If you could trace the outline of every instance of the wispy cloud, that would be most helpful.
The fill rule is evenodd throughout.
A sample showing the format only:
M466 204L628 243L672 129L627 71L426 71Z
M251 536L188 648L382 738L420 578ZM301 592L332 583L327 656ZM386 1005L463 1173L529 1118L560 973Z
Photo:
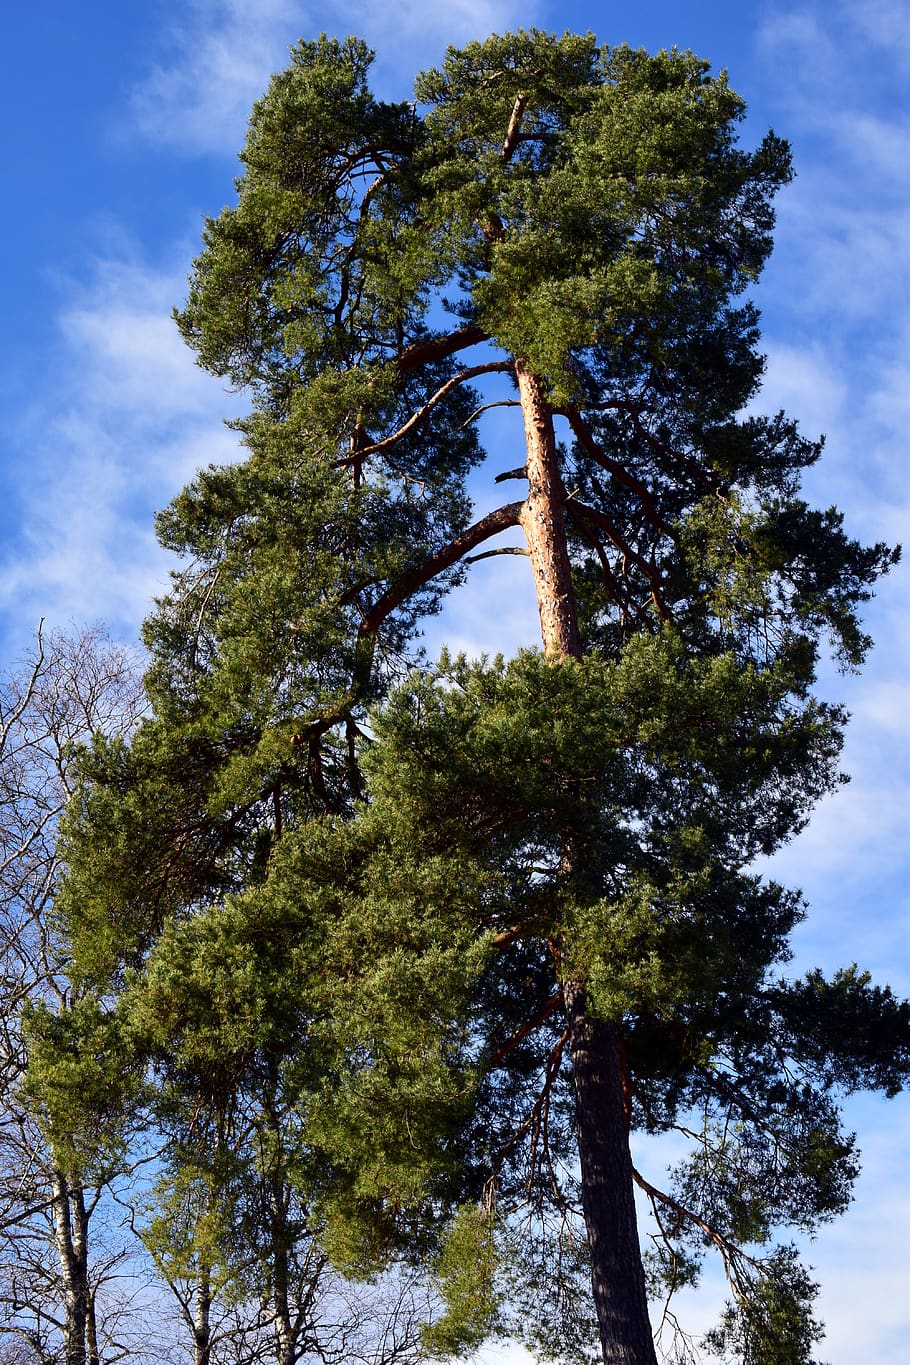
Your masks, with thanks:
M357 4L352 0L315 0L308 4L293 0L189 0L180 14L163 29L149 70L133 91L124 135L137 134L152 143L185 154L230 154L241 145L251 104L261 95L272 72L287 65L289 47L301 38L312 39L324 31L342 36L353 33L365 38L377 51L376 82L380 95L401 98L409 92L417 70L441 57L447 45L487 36L491 32L533 22L539 7L537 0L452 0L442 12L420 0L375 0Z
M365 4L355 0L336 0L328 8L337 16L336 23L345 30L361 34L376 50L377 87L383 95L394 95L399 98L411 88L417 71L440 61L447 47L485 38L490 34L533 25L544 9L543 0L452 0L441 9L422 0L374 0Z
M855 1189L855 1201L847 1217L822 1230L817 1242L807 1248L806 1259L811 1263L824 1263L819 1309L831 1342L837 1344L834 1357L826 1343L821 1346L822 1359L848 1363L873 1360L897 1361L906 1353L907 1335L908 1272L906 1233L910 1212L906 1175L906 1131L900 1121L899 1101L867 1100L849 1105L845 1119L859 1131L864 1169Z
M782 197L776 251L759 299L765 305L768 369L761 407L784 408L799 419L808 435L827 435L825 455L806 480L808 497L817 504L835 503L845 512L848 531L866 541L907 539L910 522L906 434L910 411L910 333L903 304L910 287L910 260L906 248L910 218L910 132L905 99L892 97L907 73L910 14L906 3L800 0L769 5L758 40L775 118L793 138L798 178ZM852 783L819 806L807 830L772 862L773 873L786 883L803 886L811 905L810 917L794 936L798 970L816 961L828 969L855 957L898 989L909 990L907 852L910 843L910 754L906 721L910 700L910 572L902 565L880 585L865 615L877 646L859 678L823 674L824 693L845 701L851 713L843 761ZM829 1287L824 1308L842 1361L864 1354L839 1304L837 1271L823 1275ZM877 1201L884 1170L872 1170L865 1191ZM853 1281L843 1301L856 1306L856 1247L850 1258Z
M156 145L187 154L227 154L239 148L251 104L262 92L271 72L286 64L288 44L296 38L295 26L309 26L309 12L292 0L190 0L177 17L172 18L162 32L149 72L133 91L126 127Z
M910 12L904 0L865 0L861 5L849 0L773 0L766 6L758 32L759 46L773 55L778 78L787 86L791 103L813 104L818 112L828 104L833 108L842 107L861 89L869 90L867 62L876 64L879 78L878 91L885 83L898 81L910 65ZM832 85L829 80L835 72L839 80Z
M778 248L768 276L791 303L787 326L798 336L823 318L828 321L823 334L829 340L842 338L848 328L874 319L876 334L869 337L871 353L889 344L889 329L903 322L899 303L910 287L910 261L906 249L910 217L910 115L905 98L889 98L895 71L839 6L824 14L824 27L813 5L789 11L765 29L760 44L768 80L766 95L794 143L797 180L780 198ZM862 362L862 352L851 359Z
M890 88L910 64L910 12L905 0L771 1L761 39L782 128L793 133L802 176L782 200L778 251L760 296L766 307L769 368L764 402L799 415L808 434L828 431L828 452L811 491L816 500L841 503L853 531L867 539L897 539L907 521L905 432L910 421L910 335L900 302L909 286L906 122L899 100L868 106L869 69ZM57 623L103 617L123 634L131 635L166 578L167 561L154 542L150 511L166 503L199 465L233 458L237 439L220 424L233 400L193 365L167 315L182 295L192 243L150 256L123 244L102 254L86 286L61 285L58 348L35 377L36 402L18 420L15 445L23 529L0 561L0 612L22 643L42 614ZM171 19L123 116L124 135L179 155L230 155L240 146L250 106L298 36L359 31L377 50L377 89L387 97L402 95L417 69L439 59L446 44L541 20L560 26L552 4L519 5L518 0L455 0L442 11L422 1L183 0L163 7ZM884 582L870 622L881 643L862 679L831 679L830 694L846 697L853 714L845 760L854 782L820 808L810 828L774 864L781 880L803 885L814 907L797 940L801 966L858 957L881 977L903 985L907 970L906 849L910 786L907 758L909 571ZM847 1115L862 1130L867 1172L851 1217L827 1230L809 1252L826 1287L822 1307L833 1346L821 1348L825 1360L898 1359L906 1344L906 1256L901 1254L909 1210L900 1194L907 1143L893 1110L883 1106ZM522 559L480 563L427 635L431 654L441 639L470 652L505 650L537 638L536 613ZM695 1324L708 1305L695 1302Z
M828 16L832 11L853 26L862 39L878 52L890 67L906 71L910 65L910 10L905 0L863 0L863 4L856 4L851 0L835 0L834 4L827 4L821 13Z
M899 48L910 27L907 4L881 0L858 7L843 0L804 0L803 4L771 4L758 39L768 82L767 96L795 141L798 179L782 196L776 249L761 296L766 305L766 343L770 359L763 405L784 407L803 420L807 433L827 432L829 450L808 487L821 498L829 487L864 536L899 535L899 523L910 515L906 476L906 426L910 385L910 331L903 302L910 291L910 257L906 249L910 220L910 129L905 101L886 97L907 57Z
M124 634L132 634L166 579L166 563L154 540L151 511L167 502L200 465L232 458L238 443L220 420L237 402L197 369L169 317L170 303L182 295L182 268L155 265L122 253L97 261L90 284L66 287L60 310L58 346L36 388L41 396L20 415L14 434L21 506L21 531L0 562L0 611L27 633L41 616L55 623L102 618Z

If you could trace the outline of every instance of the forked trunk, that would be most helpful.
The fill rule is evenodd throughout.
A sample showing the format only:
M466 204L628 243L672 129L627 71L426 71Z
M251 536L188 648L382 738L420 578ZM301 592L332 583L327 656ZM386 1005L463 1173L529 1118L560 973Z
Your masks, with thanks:
M86 1331L88 1312L87 1242L87 1222L81 1189L71 1190L66 1177L60 1169L52 1173L52 1206L55 1229L55 1238L62 1278L65 1318L64 1365L87 1365L86 1346Z
M582 1200L591 1257L593 1293L605 1365L656 1365L656 1355L650 1326L633 1191L632 1170L617 1027L587 1015L583 987L567 982L563 987L575 1092ZM543 384L518 360L515 368L525 424L529 493L520 515L535 581L545 655L552 660L583 657L565 531L562 488L552 414Z

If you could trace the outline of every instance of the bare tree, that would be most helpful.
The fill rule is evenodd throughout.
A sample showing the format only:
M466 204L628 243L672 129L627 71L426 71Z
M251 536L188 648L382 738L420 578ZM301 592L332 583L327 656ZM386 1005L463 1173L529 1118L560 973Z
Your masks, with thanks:
M4 1348L11 1360L65 1361L67 1365L96 1365L127 1353L116 1345L114 1296L109 1294L111 1313L102 1324L99 1312L125 1250L108 1227L103 1237L90 1240L90 1227L104 1198L104 1182L88 1185L64 1170L38 1120L25 1085L27 1057L21 1027L24 1009L40 1003L61 1019L77 1004L76 991L64 972L65 958L52 913L58 869L57 822L74 789L74 760L80 745L96 733L128 735L145 706L135 653L113 642L97 626L68 634L41 630L24 664L0 677L0 1327L10 1344Z

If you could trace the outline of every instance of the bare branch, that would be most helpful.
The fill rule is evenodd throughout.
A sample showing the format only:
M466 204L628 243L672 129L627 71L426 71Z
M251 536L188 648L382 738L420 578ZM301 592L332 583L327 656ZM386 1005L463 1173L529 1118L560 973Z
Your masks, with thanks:
M528 552L526 548L518 546L505 546L479 553L479 554L466 557L464 561L465 564L472 564L486 559L503 555L514 555L528 557Z
M495 476L494 483L499 483L514 479L528 478L527 463L519 467L506 471Z
M495 1069L512 1050L521 1042L529 1036L559 1008L564 1004L562 991L560 990L550 997L535 1015L511 1035L509 1039L497 1049L489 1063L490 1069Z
M638 497L648 519L664 534L676 543L678 539L675 531L660 515L654 497L644 484L634 476L620 463L607 454L595 439L589 427L575 407L559 410L567 419L582 449L593 459Z
M632 1171L633 1180L649 1197L653 1201L657 1201L671 1209L680 1220L689 1222L698 1227L719 1251L729 1275L729 1268L736 1261L740 1260L758 1269L759 1263L707 1222L672 1196L654 1186L633 1166Z
M528 96L524 93L519 93L515 101L505 137L502 146L502 156L505 163L510 161L518 145L520 126L527 103Z
M490 339L489 334L477 325L468 325L448 334L415 343L401 352L395 362L401 376L430 363L447 358L461 350Z
M396 584L383 594L364 616L359 633L360 640L375 633L389 614L413 593L446 569L458 563L473 549L500 532L518 524L523 503L515 502L496 509L463 532L447 545L404 574Z
M565 505L571 517L578 516L593 522L603 530L609 539L625 556L639 567L651 585L653 601L659 616L664 620L671 620L671 615L663 599L661 579L656 567L651 564L628 544L613 524L603 513L584 504L573 498L567 498Z
M519 400L515 399L507 399L492 401L478 406L456 430L459 431L464 429L473 421L485 412L500 407L513 407L520 406Z
M481 375L496 372L510 371L512 367L511 362L490 362L463 370L448 380L396 431L379 441L358 447L351 455L335 462L334 467L343 467L362 462L366 457L389 448L407 436L423 422L437 405L441 402L457 387Z

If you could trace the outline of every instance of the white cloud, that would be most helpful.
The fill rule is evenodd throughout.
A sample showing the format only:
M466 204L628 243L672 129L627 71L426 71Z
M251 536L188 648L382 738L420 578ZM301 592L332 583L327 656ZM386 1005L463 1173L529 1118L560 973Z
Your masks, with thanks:
M894 450L900 470L900 453L906 458L906 434L910 426L910 325L905 325L903 331L894 337L894 345L889 354L877 368L876 383L869 397L869 409L877 421L894 433L895 445L899 444L899 450Z
M798 62L802 77L802 89L809 83L816 84L830 64L834 45L827 33L818 13L811 5L796 6L788 5L786 7L772 6L757 34L760 47L773 52L778 60L787 58L795 66Z
M428 621L424 631L424 643L429 658L435 660L444 644L453 655L463 653L474 660L483 654L492 657L499 653L511 658L519 649L540 646L540 623L529 562L525 557L508 555L484 560L471 568L468 582L451 593L446 602L443 616ZM496 545L507 543L508 536L495 540Z
M134 263L108 262L101 269L94 290L65 309L60 320L61 335L71 354L84 356L91 363L93 387L89 397L93 409L128 412L151 423L161 422L163 397L169 420L210 410L211 388L194 366L169 314L168 302L178 295L179 284L173 277L150 273Z
M910 489L907 482L905 433L909 416L910 367L896 336L886 359L874 343L868 343L863 354L850 354L850 335L819 326L800 344L775 337L766 344L767 366L765 382L754 406L757 411L771 413L782 409L799 421L802 432L811 439L824 435L826 444L820 462L806 473L804 487L808 500L822 506L837 505L845 514L846 530L864 542L906 543L910 524ZM908 586L903 568L883 583L880 594L886 603L905 598Z
M887 195L910 184L910 159L907 154L908 135L910 131L910 122L904 110L899 108L890 111L889 117L855 108L837 118L828 120L827 125L833 137L865 177L878 177L881 190Z
M910 9L905 0L865 0L859 5L841 0L837 7L866 40L882 49L887 60L904 68L910 66Z
M781 409L798 417L802 428L812 438L828 429L842 415L846 399L846 381L843 373L819 343L801 347L778 340L765 347L767 363L763 384L754 408L766 413L774 413Z
M906 1252L910 1200L907 1193L906 1160L908 1133L906 1105L878 1100L849 1105L846 1116L848 1124L855 1124L860 1132L863 1172L855 1189L855 1201L846 1217L823 1230L817 1241L807 1249L806 1258L814 1266L822 1286L817 1308L827 1327L828 1339L820 1349L822 1358L834 1365L852 1365L865 1360L897 1361L905 1355L910 1297L910 1266Z
M870 355L875 356L882 342L888 344L890 329L898 324L897 303L910 284L910 265L905 248L910 224L910 193L885 201L862 176L857 177L851 194L845 184L846 177L832 170L832 163L840 160L832 149L830 159L801 168L797 159L798 179L782 196L778 208L777 245L759 295L766 304L771 290L782 304L784 334L791 338L815 333L817 344L835 345L849 326L875 322L879 332L867 340ZM865 352L850 358L862 364Z
M240 147L251 104L263 93L270 75L287 64L289 48L300 38L313 39L323 31L343 37L354 32L377 50L376 87L380 96L405 98L419 69L439 59L447 45L485 37L491 32L533 22L539 5L518 0L451 0L442 13L422 0L313 0L308 5L295 0L189 0L178 18L172 19L162 32L151 68L133 92L128 128L155 144L186 154L231 154Z
M294 27L307 25L307 12L292 0L189 0L180 17L171 19L161 36L158 54L144 80L134 90L131 105L131 126L149 141L184 153L229 153L239 148L252 102L261 95L271 72L285 64L288 44L298 36Z
M849 103L866 78L865 62L875 62L881 83L910 66L910 11L905 0L864 0L861 5L852 0L804 0L793 4L791 0L777 0L766 7L757 35L760 48L774 59L776 76L786 85L791 103L836 109ZM837 81L832 84L831 77L836 71Z
M828 441L822 460L806 477L807 497L816 504L836 503L845 513L847 531L865 541L906 541L909 522L906 433L910 411L910 334L902 302L910 285L910 261L906 249L910 211L906 102L891 96L907 63L906 40L910 12L905 3L811 3L770 5L759 39L768 99L781 126L793 139L798 178L781 197L776 250L758 298L765 310L768 371L760 408L785 407L811 436L825 431ZM807 830L772 862L774 876L807 892L810 915L794 936L797 971L816 961L827 969L855 959L898 988L910 989L906 852L910 844L910 751L906 721L910 706L910 576L903 565L879 585L864 614L877 644L860 678L844 678L825 668L821 683L826 696L845 700L851 714L842 764L854 780L818 807ZM824 1348L822 1357L839 1362L867 1357L848 1318L865 1296L848 1293L847 1273L831 1273L819 1257L820 1276L828 1288L823 1308L837 1352ZM894 1268L857 1242L849 1258L852 1276L865 1258L888 1278ZM878 1171L870 1170L864 1198L880 1210L887 1196ZM879 1354L887 1357L887 1311L869 1283L869 1299L883 1315ZM843 1225L846 1239L854 1236L855 1209Z
M451 0L442 11L422 0L402 0L398 3L382 0L337 0L330 7L342 24L365 37L376 50L378 82L394 81L397 97L410 88L418 71L441 60L447 46L482 40L494 32L504 32L534 24L541 8L540 0Z
M28 632L41 616L53 623L100 618L131 636L167 577L167 563L154 538L152 517L202 465L233 458L238 440L219 420L237 409L237 400L197 368L168 315L171 302L180 297L184 285L179 268L155 267L123 253L97 262L91 284L80 288L68 287L59 318L59 351L48 359L48 375L36 376L37 400L19 417L14 438L19 452L21 531L0 562L0 606L13 628Z
M902 301L910 288L910 261L906 249L910 217L910 172L906 104L887 95L906 56L898 51L910 11L888 1L864 5L806 3L772 5L759 36L769 99L794 139L797 180L781 197L776 248L760 294L766 317L767 381L759 404L763 408L785 407L811 436L823 432L829 438L823 460L805 481L810 498L836 502L846 513L848 530L866 540L906 540L910 512L906 474L906 430L910 384L910 334ZM900 572L881 589L884 602L905 595L905 573Z
M906 151L909 132L906 99L889 97L893 86L904 92L898 69L907 56L901 53L901 26L896 19L897 5L807 4L773 6L759 34L758 49L764 65L765 95L793 141L797 180L780 198L777 252L768 277L778 279L782 260L789 263L785 285L792 299L793 326L811 326L826 316L835 335L849 322L875 318L880 326L896 319L898 302L910 284L910 262L906 250L910 202L910 160ZM907 29L910 9L903 5L903 31Z

